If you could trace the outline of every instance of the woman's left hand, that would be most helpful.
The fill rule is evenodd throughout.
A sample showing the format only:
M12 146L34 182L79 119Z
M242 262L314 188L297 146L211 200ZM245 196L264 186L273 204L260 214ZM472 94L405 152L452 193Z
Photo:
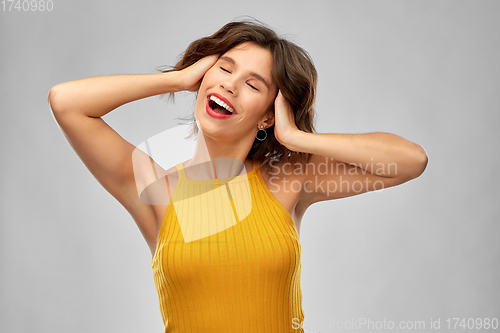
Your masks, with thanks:
M280 90L275 100L275 124L274 133L277 140L283 145L288 148L287 144L290 142L293 135L300 131L296 126L293 111L291 107L281 93Z

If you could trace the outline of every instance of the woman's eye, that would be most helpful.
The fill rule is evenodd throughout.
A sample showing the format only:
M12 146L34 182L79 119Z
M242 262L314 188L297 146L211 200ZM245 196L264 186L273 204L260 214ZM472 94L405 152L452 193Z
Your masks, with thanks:
M228 73L230 73L230 71L222 67L220 67L222 70Z
M258 91L258 89L252 85L250 84L248 84L251 88L257 91Z

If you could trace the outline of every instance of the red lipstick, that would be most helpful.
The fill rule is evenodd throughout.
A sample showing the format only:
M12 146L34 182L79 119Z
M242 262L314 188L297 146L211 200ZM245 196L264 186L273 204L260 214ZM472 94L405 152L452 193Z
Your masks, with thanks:
M217 93L212 93L207 97L214 96L218 98L231 107L233 110L234 111L233 114L235 114L237 113L236 110L232 104L223 96Z
M206 107L206 112L211 116L215 118L221 119L225 119L230 117L237 113L236 112L233 106L226 98L221 95L216 93L212 93L207 96ZM210 96L213 96L218 98L232 108L234 112L231 114L221 114L214 111L210 106Z

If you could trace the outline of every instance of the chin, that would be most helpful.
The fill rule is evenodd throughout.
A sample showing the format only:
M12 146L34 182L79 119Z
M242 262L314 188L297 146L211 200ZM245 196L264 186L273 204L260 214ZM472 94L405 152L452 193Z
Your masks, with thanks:
M226 133L225 129L220 126L221 125L206 123L203 119L198 121L199 128L199 132L198 135L202 134L206 136L216 140L224 138Z
M198 111L195 115L195 120L197 121L198 131L198 136L202 133L205 135L215 139L216 138L221 136L224 132L224 128L219 124L212 122L209 116L204 114L199 114Z

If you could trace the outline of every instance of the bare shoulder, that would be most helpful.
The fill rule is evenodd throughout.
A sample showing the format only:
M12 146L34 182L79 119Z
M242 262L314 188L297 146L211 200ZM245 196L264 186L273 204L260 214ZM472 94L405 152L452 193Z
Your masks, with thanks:
M177 183L178 175L177 170L175 166L171 167L166 170L145 153L139 152L135 152L134 163L135 191L136 193L134 202L126 207L129 212L134 219L149 247L152 253L154 253L161 224L169 204L174 189Z
M293 164L280 161L272 161L267 165L261 165L260 168L263 178L270 191L274 196L290 214L295 223L298 231L299 230L301 221L307 207L303 205L306 201L307 193L304 192L304 184L306 180L306 176L303 167L304 163Z
M147 174L143 176L149 180L143 184L142 189L137 188L140 193L140 200L145 203L151 206L154 212L155 218L155 228L159 229L161 223L178 181L178 173L175 166L169 168L165 170L151 159L151 171Z

